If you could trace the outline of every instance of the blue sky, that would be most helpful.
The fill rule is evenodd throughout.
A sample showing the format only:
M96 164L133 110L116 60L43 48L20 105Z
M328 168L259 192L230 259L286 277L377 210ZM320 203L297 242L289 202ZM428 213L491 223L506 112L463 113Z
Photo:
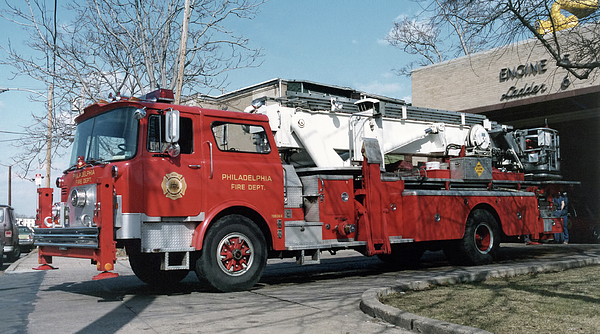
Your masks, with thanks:
M261 46L266 54L263 65L257 69L246 69L238 71L230 76L230 88L235 89L273 78L302 79L323 83L350 87L372 93L403 99L410 99L410 80L396 75L391 71L408 62L408 56L398 49L387 44L385 38L397 16L410 14L417 7L410 1L300 1L272 0L262 6L258 17L244 26L244 34L252 41L254 46Z
M254 20L237 21L228 26L249 39L252 46L264 49L263 65L257 68L243 69L229 73L227 92L275 78L306 80L327 84L349 87L367 92L411 101L410 78L396 76L392 70L410 62L409 56L389 45L384 40L395 19L402 15L413 15L419 8L409 0L397 1L385 0L369 1L347 0L271 0L261 6L258 15ZM21 127L32 123L31 113L42 116L46 114L45 103L29 102L30 93L15 91L0 93L0 131L22 131ZM20 179L13 174L12 187L12 205L20 215L35 215L36 191L33 182ZM8 168L4 166L11 163L10 157L18 152L18 148L11 146L11 140L17 136L0 132L0 145L3 153L0 157L0 203L7 203ZM11 67L0 67L0 87L33 89L47 95L47 89L44 85L26 78L11 79ZM1 20L3 34L0 38L0 44L6 45L9 35L13 44L20 48L27 34ZM68 165L69 153L62 158L54 160L52 180L56 179ZM55 189L55 200L59 200L58 193ZM202 93L219 95L215 91ZM1 1L0 10L6 5ZM33 173L45 173L42 169Z

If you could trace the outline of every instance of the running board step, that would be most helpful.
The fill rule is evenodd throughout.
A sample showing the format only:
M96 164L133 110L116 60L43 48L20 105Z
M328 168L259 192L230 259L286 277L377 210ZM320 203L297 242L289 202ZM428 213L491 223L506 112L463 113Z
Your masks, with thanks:
M161 260L161 270L189 270L190 256L190 252L164 252L164 256Z
M296 263L300 265L305 265L320 264L320 249L315 249L311 250L302 250L300 251L300 255L296 256Z

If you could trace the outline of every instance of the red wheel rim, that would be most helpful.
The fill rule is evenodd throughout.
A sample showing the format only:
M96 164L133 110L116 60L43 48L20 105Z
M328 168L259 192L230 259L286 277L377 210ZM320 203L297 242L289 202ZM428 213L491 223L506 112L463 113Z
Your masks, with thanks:
M492 233L491 229L488 224L484 223L480 223L476 228L474 237L475 239L475 244L479 252L485 254L489 252L493 248L494 237Z
M252 265L254 257L254 248L252 242L245 235L238 233L232 233L225 236L218 245L217 252L217 261L221 270L228 275L233 276L238 276L242 275L248 271Z

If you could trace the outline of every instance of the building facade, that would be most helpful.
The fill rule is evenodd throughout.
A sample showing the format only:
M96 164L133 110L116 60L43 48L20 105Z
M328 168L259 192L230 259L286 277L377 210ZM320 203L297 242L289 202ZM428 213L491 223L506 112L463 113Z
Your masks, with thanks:
M539 41L534 39L416 69L412 73L412 101L415 106L483 114L493 121L521 128L549 127L559 131L561 142L561 169L565 180L581 181L581 186L574 189L573 196L577 197L598 216L600 210L600 78L597 69L588 79L580 80L559 67ZM567 38L572 34L558 35Z

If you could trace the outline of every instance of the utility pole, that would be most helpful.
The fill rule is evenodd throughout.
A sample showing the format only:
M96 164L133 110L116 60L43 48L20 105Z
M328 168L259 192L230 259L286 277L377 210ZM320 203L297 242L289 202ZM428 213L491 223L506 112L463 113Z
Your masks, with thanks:
M46 188L50 188L51 186L50 182L51 178L51 167L52 145L52 139L53 117L53 84L50 84L49 88L48 97L48 119L47 140L46 144L47 148L46 153Z
M182 28L181 39L179 49L178 71L176 91L175 92L175 104L180 104L184 72L186 58L187 42L188 27L190 7L190 0L185 0L185 5L183 21Z
M12 167L10 164L8 167L8 206L12 206L11 202L12 192Z

